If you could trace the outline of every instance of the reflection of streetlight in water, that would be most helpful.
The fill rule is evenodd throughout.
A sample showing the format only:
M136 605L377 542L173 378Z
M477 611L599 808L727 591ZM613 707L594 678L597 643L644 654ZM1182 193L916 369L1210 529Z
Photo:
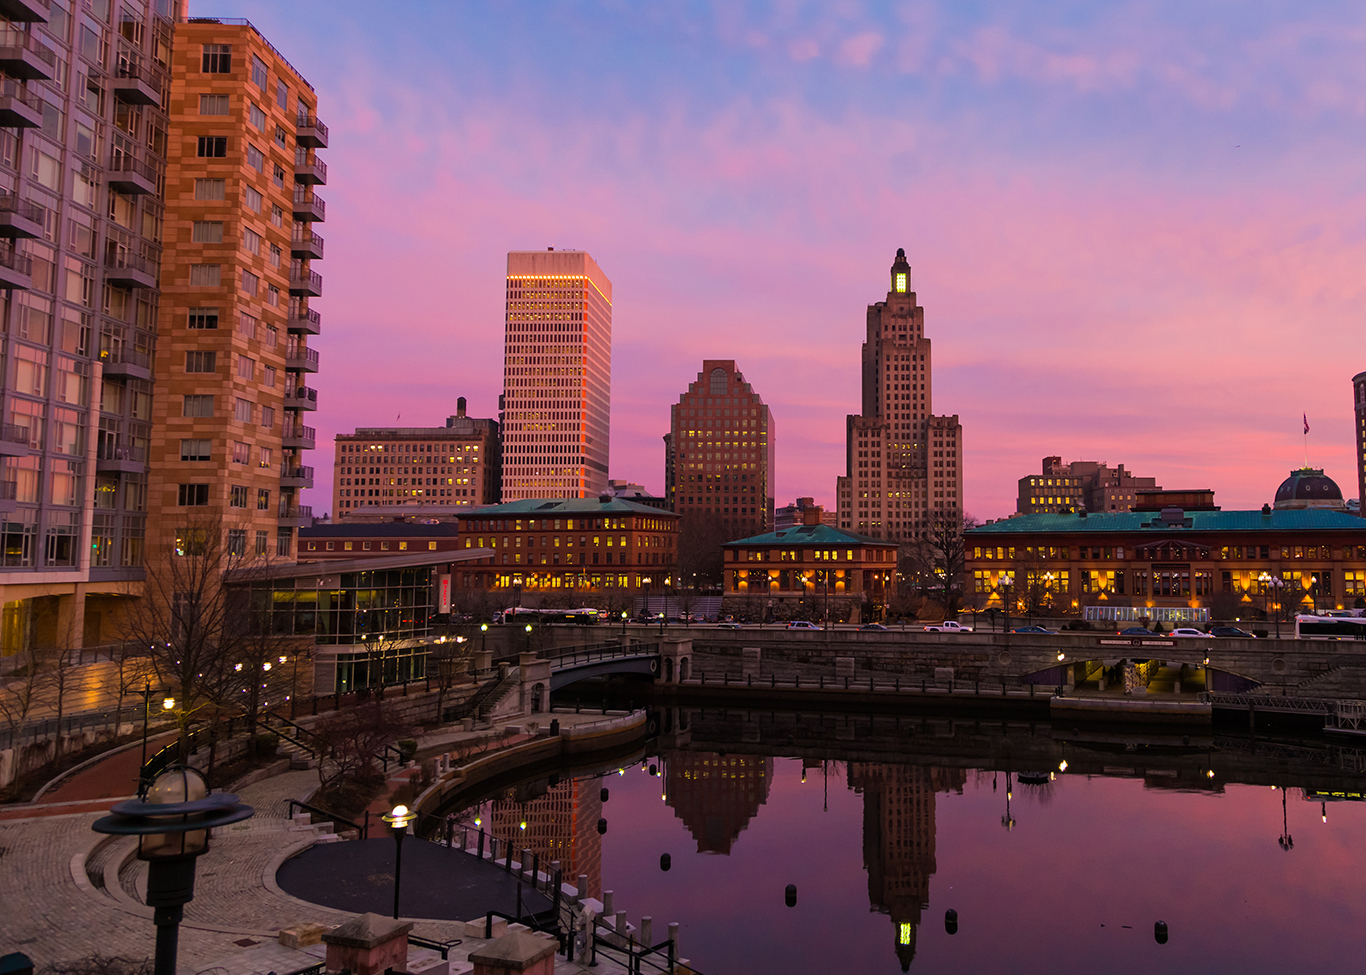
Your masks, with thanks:
M1293 839L1288 831L1287 814L1287 800L1286 789L1282 787L1280 791L1282 792L1283 819L1283 827L1281 836L1278 838L1278 842L1282 849L1287 852L1293 849ZM1273 790L1278 787L1272 786Z
M1008 831L1012 830L1016 822L1011 814L1010 804L1013 794L1011 783L1011 772L1007 770L1006 779L1006 810L1001 819L1002 826Z

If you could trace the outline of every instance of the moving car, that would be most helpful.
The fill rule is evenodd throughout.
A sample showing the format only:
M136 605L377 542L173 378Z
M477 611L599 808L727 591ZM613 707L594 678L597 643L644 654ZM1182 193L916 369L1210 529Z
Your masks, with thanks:
M820 630L819 626L809 621L798 620L788 622L787 629L794 630Z
M1202 638L1208 636L1205 632L1196 628L1188 627L1174 628L1169 635L1175 637L1197 637Z
M948 620L938 623L927 624L923 627L923 631L928 632L963 633L971 633L973 628L964 626L953 620Z
M1236 626L1216 626L1210 628L1209 635L1222 638L1235 638L1256 639L1255 635L1244 630Z
M1152 632L1145 628L1136 626L1126 628L1120 631L1118 635L1125 636L1155 636Z
M718 628L725 629L742 629L742 624L735 622L723 622L718 624Z
M858 627L862 631L874 631L885 632L889 631L889 628L882 624L878 623L869 623Z
M1046 634L1056 632L1037 625L1028 625L1014 628L1010 632L1019 634L1024 633Z

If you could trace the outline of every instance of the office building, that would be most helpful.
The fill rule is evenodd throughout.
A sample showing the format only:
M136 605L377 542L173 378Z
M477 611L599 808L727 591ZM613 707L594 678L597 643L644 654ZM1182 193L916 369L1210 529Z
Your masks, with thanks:
M735 360L704 360L701 371L672 407L670 438L666 441L673 449L672 461L666 462L666 480L672 480L673 510L683 516L685 526L705 521L719 528L722 538L735 538L760 533L772 528L774 508L775 432L771 411L736 367Z
M1161 490L1154 478L1136 476L1122 464L1112 469L1105 462L1075 461L1063 465L1061 456L1049 456L1042 459L1041 474L1018 479L1017 514L1057 513L1076 510L1083 507L1090 512L1130 510L1143 501L1138 492Z
M924 312L911 288L910 267L903 249L898 249L890 274L890 289L885 300L869 305L862 354L862 413L847 417L846 473L836 483L838 527L876 538L903 541L924 539L931 524L944 520L958 521L962 516L962 429L957 415L937 415L932 412L933 352L924 328Z
M611 338L612 284L590 255L581 251L509 252L507 261L504 393L500 404L503 438L503 479L501 500L597 497L606 487L610 444Z
M417 523L406 521L390 521L382 523L369 522L320 524L299 529L298 561L324 561L342 559L380 558L412 552L453 552L460 548L457 525L452 523Z
M797 498L794 503L775 509L774 526L774 531L784 531L807 523L805 514L809 511L815 511L817 520L813 523L820 524L825 523L827 515L822 506L816 505L814 499L810 497ZM834 523L835 518L831 514L829 522Z
M765 756L752 756L680 750L672 754L664 764L664 799L696 841L698 853L729 855L738 839L766 802L772 786L773 758Z
M69 0L9 0L0 6L5 36L0 55L0 310L6 342L0 453L0 671L10 669L28 647L93 645L115 639L119 611L143 574L147 505L147 458L152 418L152 361L157 324L158 270L163 244L162 183L169 153L167 107L174 15L170 0L74 3Z
M149 493L152 509L161 513L150 528L151 557L161 557L189 526L222 524L228 553L238 557L294 558L296 528L311 523L311 509L299 504L300 491L313 485L313 468L303 461L315 444L315 431L304 422L318 405L308 377L319 369L318 353L307 343L321 328L314 300L322 294L322 279L313 263L323 256L323 241L313 227L324 219L326 207L314 189L327 181L327 169L316 153L328 144L328 128L318 119L316 92L252 24L239 20L198 18L178 25L172 66L165 225L166 255L162 265Z
M337 434L334 458L333 517L340 521L370 515L394 516L417 510L494 504L499 498L501 475L500 429L497 420L471 418L466 415L466 399L459 397L456 414L447 418L444 427L358 428L351 434Z
M672 507L666 497L652 496L643 485L619 479L611 479L608 483L608 493L614 497L666 511L671 511Z

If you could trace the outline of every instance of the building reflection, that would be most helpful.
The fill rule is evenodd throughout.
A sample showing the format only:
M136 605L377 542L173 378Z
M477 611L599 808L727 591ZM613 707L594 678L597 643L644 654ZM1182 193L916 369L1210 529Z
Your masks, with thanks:
M512 843L516 859L524 848L539 857L542 870L548 870L551 862L559 860L565 883L576 883L579 875L587 875L589 896L601 897L602 836L596 830L603 808L599 792L603 784L601 777L560 782L542 791L520 791L490 803L490 831L501 843Z
M917 931L922 911L929 907L929 881L935 870L935 792L962 791L967 775L962 769L849 762L848 786L863 797L863 851L871 907L891 917L896 954L904 971L908 970L915 953Z
M698 852L728 855L738 837L768 798L772 780L773 758L685 751L672 754L666 765L666 800L697 842Z

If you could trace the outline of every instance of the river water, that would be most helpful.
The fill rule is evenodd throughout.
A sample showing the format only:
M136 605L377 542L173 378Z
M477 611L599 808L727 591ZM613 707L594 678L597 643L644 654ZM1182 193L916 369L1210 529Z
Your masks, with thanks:
M566 866L566 875L586 874L594 894L608 888L633 924L649 913L659 942L669 921L679 921L681 953L702 973L895 972L1357 972L1366 942L1366 806L1365 753L1328 742L1255 739L1234 733L1197 739L964 721L676 711L647 755L617 768L521 784L465 812L464 817ZM1158 945L1153 932L1156 920L1168 923L1169 941ZM958 932L946 933L945 911L957 911ZM784 904L788 884L798 889L795 907Z

